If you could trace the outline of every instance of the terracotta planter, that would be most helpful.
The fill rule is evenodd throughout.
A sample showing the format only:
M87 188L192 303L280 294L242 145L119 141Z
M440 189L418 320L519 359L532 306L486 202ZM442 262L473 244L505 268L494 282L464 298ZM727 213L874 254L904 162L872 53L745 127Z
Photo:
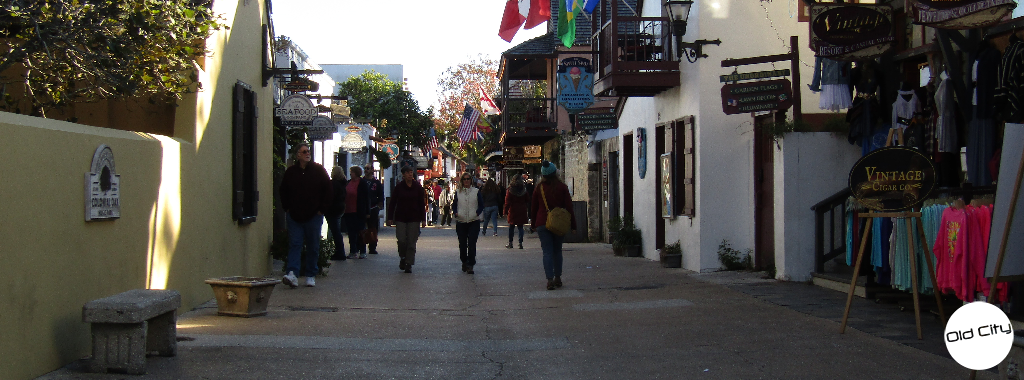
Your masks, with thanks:
M247 317L266 315L269 300L275 285L281 283L280 279L248 277L236 276L210 279L204 281L212 286L217 302L219 315Z

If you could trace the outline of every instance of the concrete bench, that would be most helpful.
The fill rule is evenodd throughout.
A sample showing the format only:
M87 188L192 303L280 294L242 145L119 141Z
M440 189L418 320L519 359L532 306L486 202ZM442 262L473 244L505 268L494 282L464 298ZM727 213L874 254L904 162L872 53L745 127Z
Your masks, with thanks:
M89 367L90 372L105 372L110 369L125 371L129 374L145 374L146 354L155 351L161 356L176 356L176 320L175 313L182 303L179 292L172 290L155 290L137 289L89 302L83 306L83 322L91 323L93 355Z

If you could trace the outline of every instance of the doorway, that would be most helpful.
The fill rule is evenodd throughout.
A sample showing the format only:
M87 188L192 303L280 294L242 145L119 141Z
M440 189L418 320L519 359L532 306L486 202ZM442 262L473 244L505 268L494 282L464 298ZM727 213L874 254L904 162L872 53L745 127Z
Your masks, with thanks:
M774 161L775 142L765 130L767 124L785 121L785 113L771 113L766 115L756 116L754 122L754 152L753 156L755 217L754 231L755 235L754 260L755 270L764 270L775 267L774 236Z
M623 163L622 168L623 198L623 216L628 215L633 216L633 166L634 153L633 146L633 133L623 135Z
M666 220L663 216L663 206L661 193L663 189L661 188L662 168L660 162L661 155L665 153L666 125L658 125L655 129L655 158L654 162L655 172L654 182L656 183L652 198L655 204L655 249L661 249L664 247L666 238Z

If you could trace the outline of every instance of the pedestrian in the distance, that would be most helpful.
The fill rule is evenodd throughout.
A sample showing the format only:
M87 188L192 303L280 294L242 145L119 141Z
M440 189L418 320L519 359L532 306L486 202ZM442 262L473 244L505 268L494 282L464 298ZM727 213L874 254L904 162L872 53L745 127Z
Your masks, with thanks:
M366 218L368 214L369 202L368 187L366 181L362 179L363 170L358 166L354 166L350 168L350 179L346 185L346 211L343 217L349 237L349 254L348 258L353 259L357 258L364 259L366 258L365 246L363 245L361 235L366 225Z
M498 225L497 221L500 210L501 203L503 199L504 195L500 188L493 179L488 179L485 184L482 190L483 198L483 227L480 235L486 235L488 222L492 222L494 230L493 236L498 236Z
M451 211L453 197L456 190L454 182L447 184L443 184L443 190L442 190L439 202L441 206L442 211L440 223L441 226L451 226L452 218L452 209Z
M395 185L391 193L391 201L388 208L388 224L394 224L396 228L397 248L400 259L399 268L407 273L412 273L411 268L415 263L416 245L420 232L420 228L426 214L419 211L423 209L425 200L423 187L416 180L414 167L404 166L402 170L402 181Z
M513 239L517 227L519 232L518 248L523 250L524 226L528 221L529 206L530 202L527 193L525 185L520 177L516 177L511 185L506 192L504 206L504 213L507 217L509 228L508 243L505 248L513 249Z
M423 228L424 227L433 225L432 215L435 211L436 204L433 201L434 196L433 191L433 180L425 179L422 187L424 191L425 197L426 209Z
M575 231L576 219L573 211L571 195L566 185L558 178L556 165L546 161L542 163L541 173L543 178L534 191L531 210L532 220L531 231L537 230L543 253L543 264L547 282L547 290L553 290L563 285L561 279L563 263L562 247L564 240L564 236L559 236L547 230L546 225L548 210L558 207L566 209L571 216L571 226Z
M325 214L330 207L333 194L331 180L323 166L311 160L311 153L308 144L298 144L296 148L296 163L286 169L279 189L280 199L285 212L288 225L289 248L285 272L281 282L293 288L299 286L296 273L307 278L306 286L315 286L315 277L319 272L318 263L320 248L320 236ZM302 256L303 245L309 254Z
M383 184L375 178L375 171L372 164L366 164L363 179L367 185L369 207L367 217L367 224L366 228L375 231L379 231L380 219L380 212L383 208L385 198ZM369 248L368 254L378 254L377 249L377 241L371 241L369 242L364 242ZM367 252L364 248L362 251Z
M474 186L474 178L468 173L463 173L460 178L459 190L454 194L452 204L457 234L459 242L460 258L462 265L462 271L470 274L474 273L473 267L476 263L476 247L480 225L480 215L483 210L483 203L482 194L479 189Z
M441 179L437 179L432 182L432 187L431 191L432 197L431 201L432 205L431 224L437 226L439 221L440 209L440 196L443 191L443 186L441 185L445 182Z
M327 223L329 232L333 240L335 250L330 260L344 261L346 258L343 235L344 230L343 226L342 217L345 211L346 191L346 184L348 181L341 166L334 166L331 173L331 181L333 194L331 206L325 214L325 218Z

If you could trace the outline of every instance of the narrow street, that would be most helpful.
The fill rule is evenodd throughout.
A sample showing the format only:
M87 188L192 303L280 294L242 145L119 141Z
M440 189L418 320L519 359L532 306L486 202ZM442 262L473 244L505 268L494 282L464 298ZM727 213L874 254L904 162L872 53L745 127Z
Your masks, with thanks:
M380 255L334 263L328 277L317 278L317 287L291 289L279 284L272 297L269 315L253 318L219 317L213 301L178 317L178 357L149 357L146 376L83 373L80 361L40 379L652 379L966 379L969 372L949 358L941 344L938 323L925 317L925 341L900 344L900 338L913 335L913 316L858 298L847 334L837 334L845 294L804 284L763 280L758 273L724 272L697 274L680 269L666 269L646 259L613 256L606 244L565 244L564 289L546 291L537 234L527 235L524 250L504 248L508 231L503 225L498 236L481 236L475 275L461 273L454 228L424 229L412 275L399 271L392 228L382 230ZM995 372L981 372L979 378L995 378Z

